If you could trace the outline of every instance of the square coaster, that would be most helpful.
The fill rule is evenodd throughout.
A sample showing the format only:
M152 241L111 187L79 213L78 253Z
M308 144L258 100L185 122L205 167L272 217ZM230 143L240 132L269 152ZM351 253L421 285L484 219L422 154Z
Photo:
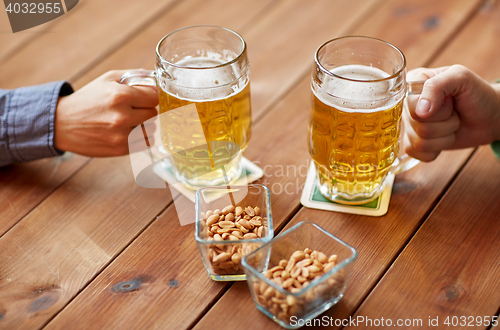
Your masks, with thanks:
M173 188L193 202L195 202L195 193L196 191L189 188L177 180L173 172L173 166L165 159L155 164L152 171L158 176L167 182L170 187ZM242 157L242 163L243 169L242 174L238 180L230 186L239 185L246 185L255 181L263 177L264 173L262 169L244 157ZM215 196L205 197L208 201L215 200L219 197L214 195Z
M329 200L322 195L319 190L316 183L316 171L313 160L311 162L301 198L301 204L306 207L316 209L363 215L374 216L381 216L387 213L395 176L394 174L390 174L386 177L384 190L378 198L365 204L359 205L346 205L334 202Z

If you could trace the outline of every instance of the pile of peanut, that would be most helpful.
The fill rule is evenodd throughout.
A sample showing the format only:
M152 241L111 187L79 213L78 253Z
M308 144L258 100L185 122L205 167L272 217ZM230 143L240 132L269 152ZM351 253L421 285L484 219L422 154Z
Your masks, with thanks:
M241 261L242 257L248 254L260 246L254 243L237 243L237 241L261 238L267 236L267 218L261 218L261 208L248 206L244 208L238 206L228 205L221 210L217 209L213 211L210 210L206 212L204 219L206 226L207 239L215 242L228 241L234 241L236 244L214 244L209 247L208 259L212 266L214 273L222 275L230 275L243 274L243 270L241 266Z
M274 315L286 322L290 322L290 317L295 316L299 317L307 314L308 310L316 308L315 304L318 304L339 294L345 280L345 276L343 271L339 271L320 284L316 285L302 295L298 296L284 294L262 281L257 281L253 283L253 288L258 304L265 308ZM331 270L337 263L337 255L332 255L328 258L324 253L307 248L302 251L300 250L294 252L288 260L284 259L280 260L278 264L265 272L264 276L277 284L284 289L292 293L296 293L308 286L311 282Z

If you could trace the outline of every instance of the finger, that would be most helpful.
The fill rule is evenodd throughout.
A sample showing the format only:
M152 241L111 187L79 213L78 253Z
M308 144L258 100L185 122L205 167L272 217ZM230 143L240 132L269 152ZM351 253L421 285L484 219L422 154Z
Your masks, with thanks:
M450 96L458 95L466 86L470 77L470 71L464 67L459 65L454 65L425 81L423 89L415 109L415 114L421 118L428 118L436 114L442 107L445 97Z
M450 134L442 137L427 139L422 138L409 133L408 137L411 144L414 150L425 153L439 152L443 150L448 149L454 144L455 140L455 134Z
M410 155L409 156L417 159L424 162L430 162L436 159L440 153L441 152L420 152L415 150L412 146L408 146L405 150L406 154Z
M442 137L455 133L459 129L460 125L460 121L458 115L454 111L452 115L448 120L437 122L424 122L416 121L410 118L408 121L416 135L422 138L428 139Z
M158 94L156 88L151 86L134 86L122 85L118 88L123 88L123 92L126 96L126 102L130 104L131 107L136 108L155 108L158 104Z
M107 81L111 81L120 82L121 79L124 74L131 70L112 70L105 73L98 78L103 79Z
M424 81L433 77L443 72L449 68L449 66L443 66L445 67L433 68L419 68L408 71L407 76L407 81Z

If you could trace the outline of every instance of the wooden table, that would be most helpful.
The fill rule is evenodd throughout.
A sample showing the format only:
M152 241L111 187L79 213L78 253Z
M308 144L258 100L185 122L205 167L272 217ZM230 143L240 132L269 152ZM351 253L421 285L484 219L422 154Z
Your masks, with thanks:
M310 159L306 145L307 122L310 98L309 81L314 51L322 42L342 35L370 35L396 44L406 55L410 67L464 64L489 81L500 76L500 5L499 1L465 0L210 0L105 0L83 0L70 12L52 22L12 35L5 12L0 13L0 87L7 88L65 79L78 88L110 69L153 68L155 45L162 36L175 29L192 24L217 24L239 31L248 43L252 74L253 135L245 157L268 169L263 180L271 190L276 234L303 220L313 221L358 249L359 256L343 299L323 315L341 320L352 318L422 320L422 327L415 323L407 328L427 328L429 319L439 318L439 328L449 328L442 323L448 318L498 316L500 303L500 164L488 146L442 153L435 162L424 164L397 176L388 213L382 217L357 216L302 208L299 201L305 174L279 172L280 167L308 165ZM245 282L214 282L207 277L194 240L194 225L180 226L169 189L144 189L135 184L128 157L90 159L75 154L0 168L0 329L184 329L275 329L280 327L256 309ZM279 193L278 188L288 184L290 193ZM369 328L367 323L346 328ZM127 290L125 283L133 284L134 290Z

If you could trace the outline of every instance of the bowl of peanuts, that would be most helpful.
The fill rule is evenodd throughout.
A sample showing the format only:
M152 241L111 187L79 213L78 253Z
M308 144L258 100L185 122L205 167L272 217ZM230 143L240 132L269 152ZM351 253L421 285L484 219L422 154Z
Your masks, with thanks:
M247 276L247 281L254 301L258 309L283 327L289 329L299 328L301 324L319 315L337 303L342 297L354 262L357 258L357 250L326 231L312 222L305 221L297 224L242 259L242 265Z
M258 184L252 184L243 186L233 186L205 187L197 190L195 203L196 211L196 222L195 237L205 267L210 278L217 281L230 281L245 280L246 276L241 264L242 258L271 240L274 236L271 207L270 192L266 186Z

